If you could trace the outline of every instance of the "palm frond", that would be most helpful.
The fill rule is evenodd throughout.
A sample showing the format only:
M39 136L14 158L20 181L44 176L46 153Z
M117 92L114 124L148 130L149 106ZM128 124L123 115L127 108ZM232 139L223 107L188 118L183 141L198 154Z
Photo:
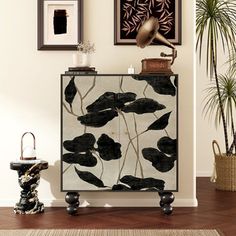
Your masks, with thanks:
M218 48L217 46L220 40L224 50L230 55L236 50L235 40L236 28L236 1L232 0L197 0L196 5L196 32L197 36L196 43L196 49L199 49L199 58L201 63L202 54L203 42L206 39L207 48L206 53L206 64L207 72L212 79L213 76L213 60L212 58L214 54L217 63L218 55Z
M223 109L226 115L226 121L228 126L231 127L231 124L234 123L233 118L233 113L235 116L236 104L236 78L232 77L230 76L232 75L219 75L218 79L219 81L220 97L221 97ZM222 122L222 118L220 110L219 102L219 98L217 88L215 81L212 81L209 85L204 91L205 91L206 95L204 98L204 102L205 104L203 108L203 112L205 113L205 117L209 115L209 119L212 119L213 115L215 118L215 122L216 128Z

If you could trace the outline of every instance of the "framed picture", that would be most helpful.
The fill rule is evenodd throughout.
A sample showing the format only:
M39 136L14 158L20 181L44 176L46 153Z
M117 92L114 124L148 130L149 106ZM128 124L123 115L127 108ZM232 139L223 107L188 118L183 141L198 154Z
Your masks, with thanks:
M116 45L128 45L137 44L135 39L138 31L141 26L146 20L152 16L156 17L159 21L160 26L159 31L164 37L174 44L181 44L181 0L148 0L144 1L138 0L115 0L114 7L115 5L115 15L114 24L115 22L114 43Z
M83 0L38 0L38 50L76 50L76 47L79 42L82 41L83 29Z

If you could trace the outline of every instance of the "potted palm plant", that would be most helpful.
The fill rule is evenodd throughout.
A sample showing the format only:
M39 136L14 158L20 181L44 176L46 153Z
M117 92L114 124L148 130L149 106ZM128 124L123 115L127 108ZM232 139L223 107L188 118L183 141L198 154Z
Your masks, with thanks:
M206 41L206 68L207 73L212 79L212 84L208 89L208 95L206 99L206 104L204 108L207 114L215 114L215 119L218 123L223 125L225 150L226 151L222 154L217 142L213 140L213 150L215 155L216 173L216 189L236 191L236 155L235 151L236 145L236 135L234 125L233 115L236 109L236 97L235 93L236 85L231 73L228 75L223 76L218 74L217 57L218 59L218 49L222 48L226 52L228 57L232 57L236 50L235 40L236 32L236 4L234 0L197 0L196 5L196 31L197 37L196 46L198 50L200 60L202 56L204 42ZM218 150L214 150L217 146ZM228 62L230 66L230 60Z

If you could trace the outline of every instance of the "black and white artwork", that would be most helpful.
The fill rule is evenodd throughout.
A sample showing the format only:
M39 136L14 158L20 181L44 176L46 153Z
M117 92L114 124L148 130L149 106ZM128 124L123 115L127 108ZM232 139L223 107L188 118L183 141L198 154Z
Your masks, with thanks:
M62 75L61 88L62 135L61 140L61 164L62 191L160 191L177 191L177 164L178 160L177 137L177 76L161 75Z
M71 1L63 0L38 0L38 50L76 50L78 43L82 41L83 29L82 25L83 17L83 0L69 0Z
M54 12L53 20L53 24L54 34L66 34L67 32L67 13L66 9L55 9Z

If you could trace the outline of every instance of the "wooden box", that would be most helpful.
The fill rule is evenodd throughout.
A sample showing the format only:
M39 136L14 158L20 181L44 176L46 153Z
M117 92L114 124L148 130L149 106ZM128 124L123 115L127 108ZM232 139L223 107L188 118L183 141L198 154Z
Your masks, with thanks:
M144 59L140 62L142 62L142 69L141 74L157 73L166 74L173 74L173 72L171 70L171 61L170 59L154 58L147 58L149 59Z

